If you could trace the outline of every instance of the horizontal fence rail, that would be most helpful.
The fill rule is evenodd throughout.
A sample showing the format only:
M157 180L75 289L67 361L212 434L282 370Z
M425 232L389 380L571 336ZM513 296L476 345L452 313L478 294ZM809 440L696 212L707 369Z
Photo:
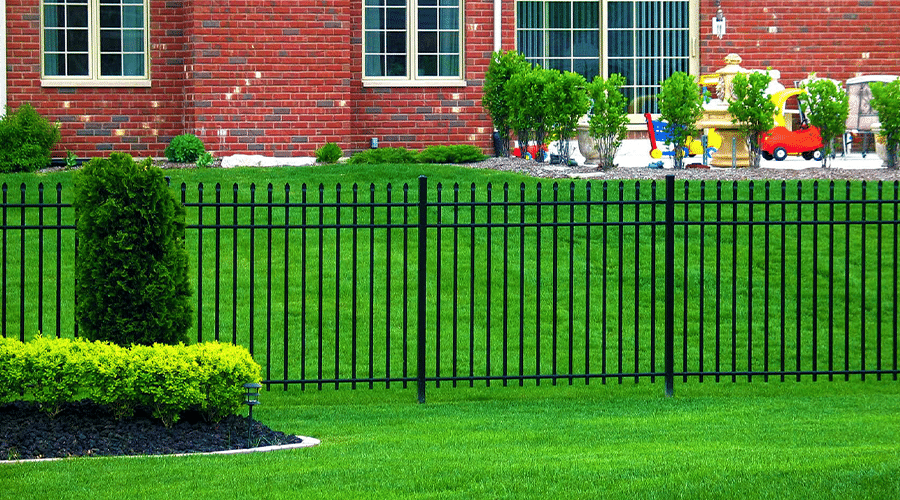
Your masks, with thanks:
M831 182L682 182L669 175L664 182L584 182L488 186L432 185L423 177L416 186L256 187L174 187L187 210L187 247L190 256L196 315L190 338L244 344L263 366L266 386L313 388L416 386L423 402L427 385L615 383L664 380L666 393L673 394L674 381L898 378L898 234L900 191L899 183ZM75 215L59 185L48 195L43 187L10 189L2 185L1 335L26 339L35 334L77 336L74 312Z

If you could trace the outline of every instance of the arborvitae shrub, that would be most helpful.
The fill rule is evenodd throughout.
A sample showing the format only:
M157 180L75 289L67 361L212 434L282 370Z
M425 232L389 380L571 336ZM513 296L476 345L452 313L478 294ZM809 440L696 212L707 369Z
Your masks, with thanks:
M6 173L13 172L32 172L49 165L53 147L60 137L59 126L51 124L43 117L29 104L25 103L15 110L6 114L0 121L0 172Z
M168 160L173 162L188 163L196 162L206 151L202 140L195 135L191 134L185 134L176 137L171 140L164 152Z
M77 294L76 316L83 336L92 340L107 340L121 345L186 342L192 313L190 303L191 291L188 280L188 258L185 246L185 210L168 189L162 170L151 165L149 159L138 164L128 154L114 153L107 159L94 158L75 177L75 203L79 244L76 262Z

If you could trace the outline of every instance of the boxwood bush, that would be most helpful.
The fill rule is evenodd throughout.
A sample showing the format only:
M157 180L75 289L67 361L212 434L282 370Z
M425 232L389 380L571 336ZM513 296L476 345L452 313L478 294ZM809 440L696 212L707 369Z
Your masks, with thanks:
M0 120L0 172L6 173L15 172L33 172L49 165L53 147L60 138L59 124L51 124L43 117L29 104L25 103L14 111L7 110L7 114Z
M31 397L49 414L57 414L63 403L89 398L100 404L108 405L120 417L129 416L139 405L151 408L153 416L169 426L178 421L185 411L200 411L208 420L217 421L240 410L243 398L243 383L260 382L261 368L243 347L214 342L191 345L165 345L121 347L107 342L39 337L25 343L7 338L0 338L0 403Z

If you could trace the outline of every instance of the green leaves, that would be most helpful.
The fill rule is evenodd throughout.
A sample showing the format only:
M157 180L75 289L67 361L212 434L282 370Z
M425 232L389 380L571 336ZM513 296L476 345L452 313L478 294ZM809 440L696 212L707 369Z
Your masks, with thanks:
M184 342L191 319L190 297L192 293L188 279L188 258L185 248L185 209L169 191L161 170L147 161L137 164L127 154L113 153L109 159L94 158L75 177L75 202L79 248L76 262L77 296L76 316L85 337L95 340L108 340L122 345Z
M819 128L823 144L823 165L827 165L827 161L833 154L833 141L844 133L849 110L848 104L849 96L834 81L826 79L815 79L804 86L807 93L799 97L801 105L804 109L808 117L810 125Z
M33 172L49 165L52 148L60 138L59 124L52 125L44 118L28 103L23 103L16 111L9 112L0 119L0 172L4 173L15 172Z
M770 130L774 125L774 115L776 111L776 106L764 92L772 79L767 73L753 72L748 76L739 72L734 78L732 87L735 100L730 103L728 110L731 114L733 123L738 124L746 139L747 146L750 153L750 167L759 168L761 154L759 141L762 134Z
M131 415L139 404L153 408L153 417L160 418L167 427L178 421L183 412L197 409L214 422L240 410L243 398L243 383L260 382L261 368L243 347L213 342L186 346L182 344L173 346L165 345L121 347L105 342L90 342L82 338L74 340L38 337L25 344L14 339L0 338L0 402L30 397L39 403L44 411L56 415L63 403L87 397L100 404L108 405L121 417Z
M872 94L871 106L878 112L881 128L879 135L884 138L887 154L886 167L893 169L898 168L898 148L900 148L900 80L895 80L889 83L873 82L869 84Z
M662 120L667 122L667 132L674 147L675 154L674 158L675 168L681 168L684 155L683 145L688 137L693 137L697 136L696 122L702 117L702 98L699 87L694 77L684 72L675 72L670 77L663 81L661 91L658 95L659 107Z
M513 75L530 70L531 66L525 59L524 55L515 51L508 51L504 52L494 52L484 78L482 103L490 116L494 126L506 146L506 151L497 152L504 155L508 154L509 129L511 128L512 110L508 92L507 85Z
M619 74L614 74L605 80L599 76L595 77L593 81L587 85L587 92L592 104L589 114L589 135L593 139L599 155L599 167L604 168L614 168L614 157L622 141L626 137L628 120L627 109L627 100L620 88L625 84L625 78Z
M173 162L190 163L197 162L206 151L203 142L196 135L190 134L183 134L172 139L164 152L168 160Z

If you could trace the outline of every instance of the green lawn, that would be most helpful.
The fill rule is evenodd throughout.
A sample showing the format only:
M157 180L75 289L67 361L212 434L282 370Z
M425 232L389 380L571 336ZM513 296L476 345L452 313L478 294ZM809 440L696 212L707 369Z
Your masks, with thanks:
M196 456L181 458L96 458L22 464L0 464L0 498L243 498L522 498L663 498L887 499L900 497L900 387L896 382L865 382L687 384L679 387L676 398L663 398L658 384L638 384L511 388L431 389L427 405L416 405L410 390L266 392L253 415L274 428L323 440L316 448L237 456Z

